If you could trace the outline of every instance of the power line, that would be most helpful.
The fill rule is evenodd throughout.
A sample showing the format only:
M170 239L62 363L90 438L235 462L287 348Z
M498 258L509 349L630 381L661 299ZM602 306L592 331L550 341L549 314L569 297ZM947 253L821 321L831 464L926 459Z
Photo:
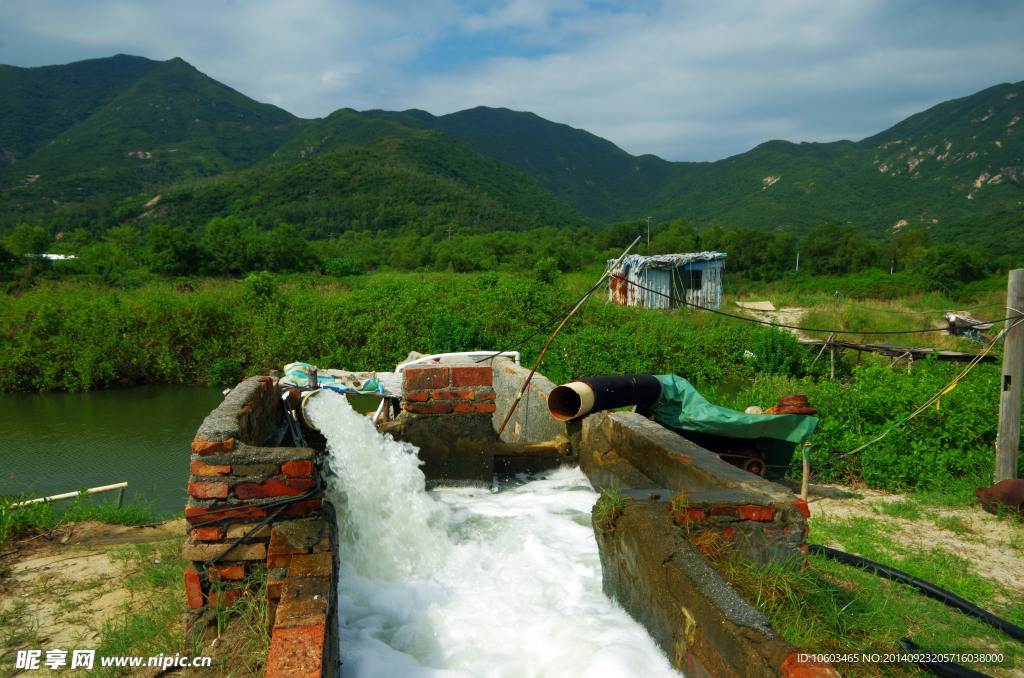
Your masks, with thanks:
M622 280L640 289L666 298L677 303L697 309L732 318L752 323L781 328L812 332L836 334L875 335L893 335L916 334L930 332L943 332L948 331L946 327L898 331L867 331L839 330L823 328L810 328L776 323L769 321L765 321L729 313L716 309L695 304L676 297L671 294L649 288L619 275L608 276ZM977 324L999 323L1009 321L1017 321L1024 316L1014 315L1001 320L985 321L977 321Z

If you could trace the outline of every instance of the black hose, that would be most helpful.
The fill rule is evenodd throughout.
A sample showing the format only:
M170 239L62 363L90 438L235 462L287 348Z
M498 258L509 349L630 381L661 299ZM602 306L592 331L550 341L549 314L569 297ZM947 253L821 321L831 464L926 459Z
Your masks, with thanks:
M923 660L915 662L921 667L943 678L992 678L988 675L952 662L942 661ZM908 638L904 637L900 641L900 647L909 652L925 655L930 654Z
M977 618L1024 643L1024 629L1009 622L971 603L947 590L925 581L914 577L900 570L857 556L816 544L807 544L809 551L851 564L858 567L872 571L884 577L905 583L916 588L928 596Z
M621 374L616 375L582 378L576 380L588 384L594 392L594 405L592 411L600 411L633 405L653 406L661 396L661 383L654 376L643 374Z

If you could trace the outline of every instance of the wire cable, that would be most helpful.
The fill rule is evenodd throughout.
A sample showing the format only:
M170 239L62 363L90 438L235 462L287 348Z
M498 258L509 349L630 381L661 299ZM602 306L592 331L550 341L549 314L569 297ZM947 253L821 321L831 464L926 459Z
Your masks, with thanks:
M823 472L828 471L835 463L844 458L861 451L885 437L888 433L909 421L938 401L941 397L954 389L958 384L981 360L1006 333L1024 321L1018 319L1008 327L1004 328L983 351L979 354L955 377L941 390L926 401L909 415L898 421L870 440L855 449L837 455L824 464Z
M893 335L916 334L930 332L943 332L948 331L946 327L915 330L893 331L861 331L812 328L782 324L759 320L726 312L692 303L676 297L671 294L649 288L643 285L629 280L621 275L614 274L608 277L616 278L645 291L664 297L683 305L720 315L752 323L781 328L820 333L865 335ZM977 321L977 324L995 323L1019 320L1023 316L1017 315L998 320L986 321Z

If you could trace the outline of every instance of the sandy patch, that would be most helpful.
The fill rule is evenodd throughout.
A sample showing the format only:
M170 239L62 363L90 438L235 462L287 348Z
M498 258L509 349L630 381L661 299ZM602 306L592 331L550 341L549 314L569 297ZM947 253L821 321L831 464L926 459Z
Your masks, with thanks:
M921 518L913 521L885 514L882 510L885 504L906 500L906 495L864 489L856 491L862 498L830 498L812 497L809 501L812 525L815 519L844 519L857 516L879 520L892 527L894 539L905 543L908 547L928 550L937 547L971 561L975 570L980 576L994 581L1019 597L1024 597L1024 528L1019 521L998 518L986 512L979 506L952 509L920 506ZM827 542L822 545L843 549L841 544ZM956 527L955 531L943 525Z
M56 528L49 533L10 542L0 560L0 616L6 616L6 629L0 629L0 657L17 648L38 649L83 649L94 647L104 622L124 614L124 604L133 601L133 594L122 585L128 573L123 560L112 557L109 546L146 541L158 541L184 534L184 519L153 526L137 527L110 525L89 521Z
M741 307L745 314L755 319L768 323L774 323L781 326L788 326L789 331L798 337L805 337L800 331L792 328L799 326L805 309L798 307L794 307L771 310L759 310L749 306Z

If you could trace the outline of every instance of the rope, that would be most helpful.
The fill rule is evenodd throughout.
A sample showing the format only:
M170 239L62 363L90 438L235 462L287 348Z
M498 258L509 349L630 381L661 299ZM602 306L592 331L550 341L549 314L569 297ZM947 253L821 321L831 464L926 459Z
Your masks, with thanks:
M878 435L856 448L847 452L836 455L824 465L823 473L828 471L835 463L844 458L854 454L881 440L893 430L901 426L915 417L940 399L944 395L953 390L958 384L981 360L991 349L994 344L1002 339L1005 334L1016 326L1021 324L1024 320L1018 319L1009 326L1003 329L984 350L968 363L968 365L941 390L930 398L923 404L906 417L898 421Z

